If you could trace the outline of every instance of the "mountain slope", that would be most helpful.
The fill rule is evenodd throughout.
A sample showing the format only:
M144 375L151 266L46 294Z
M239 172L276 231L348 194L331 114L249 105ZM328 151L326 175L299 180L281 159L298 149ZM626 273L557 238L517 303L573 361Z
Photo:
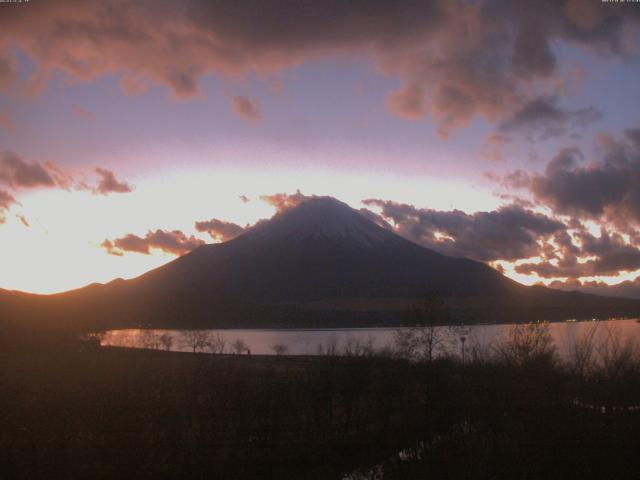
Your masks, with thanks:
M450 258L419 246L377 225L346 205L329 198L319 198L308 201L265 222L236 239L222 244L204 246L185 256L137 279L137 283L153 288L208 291L237 300L278 304L336 298L365 297L409 297L420 295L426 288L436 286L441 290L459 295L484 295L492 292L517 288L517 284L483 264L465 259Z
M556 291L541 287L525 287L507 278L484 264L466 259L447 257L413 243L379 226L345 204L330 198L315 198L259 224L234 240L221 244L203 246L184 256L132 280L120 280L47 297L9 294L0 295L0 317L39 322L45 317L52 325L61 322L102 328L142 325L170 326L341 326L393 324L405 320L404 314L411 303L428 289L435 289L445 297L457 318L466 322L513 321L528 319L631 315L640 313L640 302Z

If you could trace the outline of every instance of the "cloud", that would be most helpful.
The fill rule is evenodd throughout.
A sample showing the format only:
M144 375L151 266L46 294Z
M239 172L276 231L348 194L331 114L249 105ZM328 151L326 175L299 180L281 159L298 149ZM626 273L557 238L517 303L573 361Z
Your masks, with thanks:
M29 163L25 161L13 152L5 151L0 154L0 183L3 183L14 189L21 188L52 187L56 186L56 180L49 169L47 167L35 162Z
M469 1L463 0L408 1L302 2L287 0L270 5L259 0L209 2L204 0L186 0L178 5L170 2L114 0L110 2L69 0L57 2L34 2L30 7L5 12L0 23L0 89L15 82L16 74L10 51L16 45L34 60L40 79L57 70L76 80L89 81L110 73L121 75L120 83L126 94L135 94L151 81L168 87L179 99L199 95L201 78L210 73L233 77L255 73L265 78L277 71L320 57L359 54L369 55L379 70L401 79L401 86L390 95L388 103L391 110L410 119L433 115L443 136L478 115L500 122L536 94L533 81L556 76L558 60L552 45L564 42L610 56L630 55L627 39L637 32L639 15L635 5L609 5L587 0L582 3L543 2L531 10L506 0Z
M305 195L300 192L298 189L295 194L279 193L268 195L262 195L258 198L276 208L277 212L281 212L285 210L296 206L305 201L317 197L314 195Z
M126 182L117 180L113 172L103 168L98 168L94 170L100 178L97 184L93 186L84 181L80 181L70 172L50 162L28 162L13 152L5 151L0 153L0 186L6 187L9 191L0 189L0 224L5 222L4 214L11 205L18 202L10 191L42 188L53 189L57 188L68 190L72 188L79 190L87 190L95 194L126 193L132 191L132 187Z
M139 95L147 91L149 87L149 83L145 80L132 75L123 75L119 81L119 85L121 89L125 95L130 96L134 96Z
M625 234L617 232L613 227L602 226L599 235L594 234L576 218L562 220L535 212L515 203L492 211L469 214L459 211L438 211L377 199L369 199L362 202L371 209L366 216L381 225L408 239L446 255L469 258L485 262L505 261L514 263L513 268L516 273L551 279L565 278L574 279L601 276L615 276L640 269L640 231L631 229Z
M506 133L518 131L538 134L540 139L545 139L565 135L570 127L576 127L583 128L600 119L602 115L593 106L574 110L562 108L559 104L558 96L543 96L529 100L499 124L499 131Z
M241 118L248 121L262 121L263 117L261 112L255 102L246 97L242 96L237 96L233 98L232 108L235 114Z
M15 203L17 203L15 198L8 192L0 189L0 224L5 223L5 212Z
M128 234L122 237L112 240L107 239L100 245L111 255L121 256L126 252L131 252L149 255L152 249L157 249L170 254L180 256L206 243L205 242L192 236L188 237L181 231L177 230L172 231L158 230L152 231L148 231L143 238L134 234Z
M27 219L24 215L16 215L16 216L18 219L23 225L24 226L28 228L31 226Z
M15 132L16 126L13 120L11 107L4 105L6 106L0 107L0 127L11 133Z
M207 232L214 241L224 242L230 240L238 236L244 232L246 228L231 222L228 222L213 218L213 219L206 221L200 221L195 223L195 227L198 232Z
M72 111L77 117L91 122L95 122L96 120L96 116L90 111L82 107L75 105L77 106L73 106Z
M491 212L478 212L470 215L458 210L450 211L439 211L428 209L420 209L410 205L375 199L368 199L363 202L366 206L380 209L380 217L391 225L396 233L441 253L453 256L470 258L481 261L512 260L530 257L539 254L539 241L565 228L564 224L558 221L515 205L507 206Z
M8 51L4 53L0 52L0 92L6 91L15 81L17 76L16 71L16 61L14 55Z
M626 241L619 233L610 232L603 228L598 238L584 229L576 231L573 236L580 247L576 246L572 237L565 233L566 237L558 242L557 248L552 248L548 250L542 263L523 263L515 267L516 272L529 275L534 274L544 278L573 278L616 275L640 269L640 249Z
M127 193L132 191L132 186L126 182L117 180L113 172L107 169L98 167L93 170L100 177L97 185L91 186L84 181L80 181L70 172L50 162L43 163L26 161L12 151L0 152L0 184L4 184L12 189L55 188L68 189L72 187L79 190L89 190L96 194L106 195L110 193Z
M95 172L101 177L97 185L91 189L95 194L107 195L111 193L129 193L133 191L133 187L126 182L117 180L113 172L103 168L95 168Z
M484 141L482 152L483 157L494 162L499 163L504 162L503 150L504 146L512 142L512 138L506 135L498 133L491 134Z
M604 139L602 144L603 158L585 165L583 153L575 148L562 149L548 164L543 174L530 176L528 187L536 201L549 207L556 213L579 216L588 218L609 220L624 229L630 225L640 225L640 145L636 130L629 130L624 139Z

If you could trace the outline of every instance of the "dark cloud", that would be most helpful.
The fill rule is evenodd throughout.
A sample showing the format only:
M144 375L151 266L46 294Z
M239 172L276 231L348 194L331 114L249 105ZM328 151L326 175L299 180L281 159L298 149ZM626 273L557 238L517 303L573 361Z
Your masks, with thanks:
M620 234L608 231L603 228L599 237L595 236L583 229L574 233L575 240L565 232L564 237L556 236L557 248L551 248L544 254L545 260L541 263L525 263L515 266L516 272L529 275L534 274L544 278L574 278L598 276L614 276L624 272L634 271L640 269L640 249L625 240Z
M521 131L532 134L538 134L542 140L567 134L570 127L583 128L603 117L593 106L574 110L562 108L559 104L558 96L543 96L528 101L500 123L499 130L504 133L508 132Z
M98 184L94 187L92 189L94 193L99 194L106 195L110 193L127 193L132 192L133 188L131 185L126 182L117 180L113 172L103 168L96 168L95 171L100 177Z
M531 183L531 176L526 172L522 170L517 170L508 174L501 178L499 178L502 182L505 187L512 189L520 189L529 187Z
M515 203L490 212L477 212L471 215L460 211L436 211L383 200L370 199L363 202L380 213L369 212L365 215L382 226L422 245L447 255L469 258L486 262L501 260L512 262L535 257L539 260L515 264L514 269L517 273L551 279L558 278L578 279L583 277L606 276L615 276L640 269L640 230L628 230L627 235L603 226L598 236L593 234L576 218L560 220L535 212Z
M109 254L113 255L122 256L124 252L133 252L147 255L151 253L151 249L158 249L168 253L180 256L206 243L205 242L192 236L188 237L181 231L177 230L171 231L158 230L154 231L148 231L146 235L142 237L132 234L128 234L120 238L112 240L106 239L101 245Z
M209 234L213 240L224 242L232 239L238 236L244 232L246 228L231 222L223 221L215 218L207 221L200 221L195 223L195 227L198 232L205 232Z
M96 168L95 172L100 178L96 186L92 186L84 181L78 181L73 174L50 162L41 163L37 162L29 162L12 152L6 151L0 153L0 186L5 186L12 191L40 188L59 188L68 190L72 188L79 190L88 190L95 194L124 193L132 191L132 187L126 182L117 180L113 172L103 168ZM5 190L0 190L0 223L4 223L4 218L2 214L8 210L10 205L17 202L12 194Z
M513 260L530 257L538 254L539 248L538 241L564 229L564 224L541 214L513 205L490 212L478 212L470 215L458 210L450 211L439 211L428 209L419 209L413 206L375 199L370 199L363 202L369 207L380 208L380 217L392 224L395 232L418 243L448 255L471 258L482 261Z
M46 78L56 69L74 78L87 81L112 72L122 75L120 83L126 93L133 94L143 90L150 81L168 86L178 98L199 95L200 79L208 73L231 76L255 73L263 76L320 56L360 53L369 55L381 71L399 77L402 85L389 98L390 109L403 116L417 118L430 114L436 118L442 135L480 115L499 122L532 98L532 80L556 76L558 61L552 45L562 41L611 56L630 54L624 39L637 28L638 9L633 5L611 5L593 1L537 2L534 8L525 8L521 3L504 0L470 2L465 0L403 1L373 0L302 2L295 0L267 3L260 0L224 1L187 0L182 2L114 0L110 2L70 0L57 2L33 2L26 8L7 10L0 20L0 88L15 82L15 69L8 53L16 44L36 62L38 78Z
M233 111L241 118L245 120L252 121L262 121L263 117L261 112L255 102L246 97L242 96L237 96L233 98L232 107Z
M104 168L94 168L95 173L100 177L97 185L91 186L84 182L77 181L71 173L50 162L41 163L35 162L29 163L13 152L2 152L0 156L0 183L4 184L13 189L46 188L59 188L68 189L72 187L81 190L89 190L96 194L106 195L110 193L127 193L132 191L132 187L126 182L117 180L113 172Z
M543 174L530 176L528 187L537 201L550 207L557 213L597 219L608 219L621 228L640 223L640 145L637 141L635 130L631 130L623 140L605 139L602 146L604 154L600 161L584 164L582 152L574 148L561 150L548 164Z

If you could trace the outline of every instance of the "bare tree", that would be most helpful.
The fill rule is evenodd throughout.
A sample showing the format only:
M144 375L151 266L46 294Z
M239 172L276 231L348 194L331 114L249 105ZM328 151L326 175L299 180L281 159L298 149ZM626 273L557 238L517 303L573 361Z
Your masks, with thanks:
M162 346L163 349L168 351L172 349L171 348L173 343L173 338L170 334L166 332L159 336L159 341Z
M596 322L588 327L586 331L577 337L574 334L573 330L569 330L567 341L568 368L574 373L582 377L587 377L594 373L598 363L598 355L596 338L596 334L599 330L600 323Z
M226 345L226 341L222 335L218 332L209 336L207 347L211 353L220 354L224 353L224 350Z
M431 362L438 350L442 348L447 336L447 331L441 327L450 323L450 316L442 294L434 289L427 291L419 301L414 304L409 313L412 326L408 328L398 329L394 334L394 342L399 356L413 360L425 360Z
M279 356L287 354L288 350L288 346L281 344L276 344L272 346L272 351L273 351L275 355Z
M494 347L497 354L510 364L516 366L524 366L536 363L554 363L556 360L556 348L550 333L550 328L548 322L534 323L518 324L511 326L506 339L498 344Z
M192 352L196 352L203 351L207 348L210 342L210 333L205 330L181 330L179 334L180 334L180 342L183 347L191 349Z
M375 340L373 337L369 336L366 341L360 339L355 337L350 336L347 340L344 347L343 352L345 356L352 356L356 357L365 356L369 356L373 355L374 351L374 346Z
M637 347L633 338L623 339L618 328L611 326L607 326L604 340L598 343L598 361L601 372L607 379L612 379L621 378L634 369L638 368Z
M236 339L231 346L233 352L237 354L241 354L249 351L249 348L247 344L241 339Z
M160 335L153 330L143 330L140 336L140 342L143 348L156 350L160 349L162 344L160 340Z
M336 338L332 337L323 345L322 343L318 343L317 350L317 354L320 356L336 356L338 349L338 343Z

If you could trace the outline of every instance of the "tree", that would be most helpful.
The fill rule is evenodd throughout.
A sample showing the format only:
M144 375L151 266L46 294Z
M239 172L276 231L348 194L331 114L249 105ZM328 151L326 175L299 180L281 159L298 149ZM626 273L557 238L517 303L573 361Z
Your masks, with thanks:
M237 354L241 354L249 351L248 345L241 339L236 339L232 345L231 345L233 352Z
M556 350L548 322L536 323L517 324L510 327L506 340L498 344L495 348L497 353L509 364L520 367L536 364L553 364L556 359Z
M595 370L598 362L597 355L597 340L596 335L599 329L599 322L593 322L584 332L580 332L577 336L573 329L569 330L568 337L566 341L569 362L568 364L571 371L580 377L586 377L591 375Z
M143 348L148 349L152 349L156 350L160 349L162 344L160 340L160 336L153 330L143 330L140 336L140 341Z
M353 337L349 337L346 342L343 351L344 355L347 356L357 357L364 356L369 356L373 355L374 351L374 346L375 340L373 337L369 336L366 341Z
M220 354L224 353L225 345L226 347L226 341L222 335L218 331L214 334L210 335L207 347L211 353Z
M276 344L272 346L272 350L277 356L286 355L288 351L288 347L285 345L280 344Z
M442 294L437 289L431 289L426 291L423 297L414 304L409 313L411 327L397 330L394 334L394 342L399 356L410 359L432 361L436 353L443 345L447 337L447 333L442 327L450 322L450 315Z
M183 347L188 348L194 353L205 350L209 346L210 342L210 333L205 330L181 330L179 334L180 336L180 342Z
M164 333L159 337L159 341L163 348L168 351L171 350L172 344L173 344L173 340L172 336L168 333Z

